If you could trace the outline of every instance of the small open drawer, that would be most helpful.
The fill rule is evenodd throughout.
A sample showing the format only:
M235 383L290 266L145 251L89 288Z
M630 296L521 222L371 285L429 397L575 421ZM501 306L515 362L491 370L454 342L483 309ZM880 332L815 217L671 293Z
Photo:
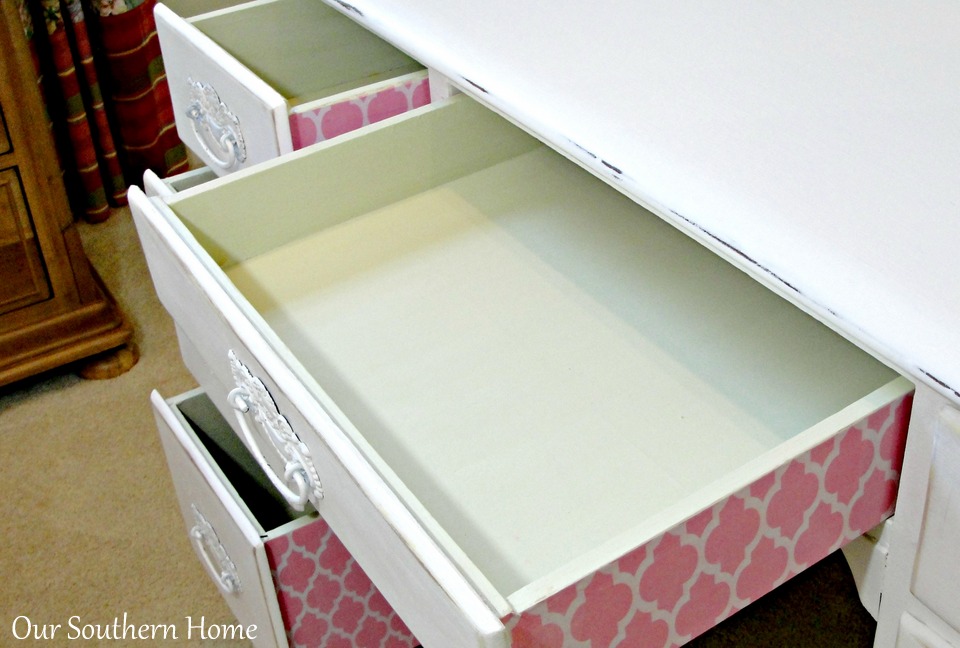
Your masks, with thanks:
M200 559L245 631L256 646L312 645L376 646L413 646L417 643L333 532L315 512L297 513L287 506L203 391L196 390L165 401L155 391L151 396L158 427L190 538Z
M237 407L236 393L268 392L304 447L267 460L281 476L292 461L301 474L288 490L314 503L424 646L586 646L684 643L885 519L893 509L913 385L634 202L472 100L458 97L164 199L148 199L134 188L130 200L158 294L182 331L185 361L221 409Z
M202 167L184 172L173 176L162 178L153 173L144 177L144 192L149 196L171 197L184 190L198 186L217 178L217 174L209 167Z
M258 0L188 18L181 17L161 3L155 7L155 18L179 135L185 143L220 175L231 172L430 102L427 72L420 64L319 0Z

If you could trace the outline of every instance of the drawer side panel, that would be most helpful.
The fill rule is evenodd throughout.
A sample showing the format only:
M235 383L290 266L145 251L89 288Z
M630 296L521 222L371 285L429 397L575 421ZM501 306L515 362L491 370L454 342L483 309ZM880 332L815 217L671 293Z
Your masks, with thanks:
M419 643L329 526L323 519L318 519L308 526L267 541L265 546L288 639L291 646L308 645L334 645L337 640L351 646L389 646L393 648L411 648Z
M347 97L340 97L318 105L313 104L295 109L290 113L290 127L293 149L297 150L426 105L431 101L429 81L425 71L404 79L399 79L385 87Z
M518 615L504 619L516 646L534 645L545 648L574 648L595 645L682 645L891 516L893 512L912 400L912 392L885 406L820 445L612 563Z

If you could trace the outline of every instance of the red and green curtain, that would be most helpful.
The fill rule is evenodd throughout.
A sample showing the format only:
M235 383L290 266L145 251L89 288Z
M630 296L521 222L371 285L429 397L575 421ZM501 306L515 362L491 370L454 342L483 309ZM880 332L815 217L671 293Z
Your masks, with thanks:
M67 187L76 210L92 223L106 219L112 206L124 204L127 184L138 183L148 167L164 177L187 169L186 150L177 135L152 12L157 0L18 0L25 36L30 44L51 124L56 136Z

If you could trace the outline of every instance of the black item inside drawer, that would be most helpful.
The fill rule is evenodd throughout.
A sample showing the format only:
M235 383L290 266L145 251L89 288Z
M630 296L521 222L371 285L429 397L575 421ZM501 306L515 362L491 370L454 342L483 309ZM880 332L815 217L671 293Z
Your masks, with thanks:
M178 407L193 431L237 493L238 497L248 508L264 530L273 529L304 515L292 509L272 484L267 476L240 439L207 396L199 395L181 402Z

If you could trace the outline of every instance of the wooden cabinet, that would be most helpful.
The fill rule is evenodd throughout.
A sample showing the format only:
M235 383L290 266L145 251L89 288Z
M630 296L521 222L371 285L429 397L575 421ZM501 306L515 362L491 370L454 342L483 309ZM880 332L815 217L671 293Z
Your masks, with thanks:
M0 170L0 275L5 279L0 285L0 315L44 301L50 297L50 285L30 213L28 209L21 177L16 167Z
M14 2L0 2L0 101L0 316L0 386L73 361L98 357L81 372L88 377L109 377L131 367L137 358L130 340L133 331L86 259L65 192L44 110Z

